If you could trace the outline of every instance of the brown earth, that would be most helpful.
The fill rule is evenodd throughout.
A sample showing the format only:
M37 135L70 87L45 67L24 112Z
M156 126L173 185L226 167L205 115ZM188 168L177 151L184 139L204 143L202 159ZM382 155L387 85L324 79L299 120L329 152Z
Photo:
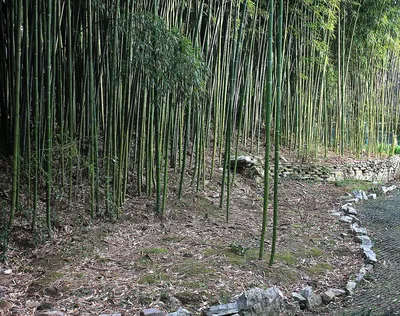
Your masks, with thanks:
M229 221L225 218L225 208L219 210L220 188L220 171L216 170L215 180L206 181L204 190L195 193L190 188L179 201L175 197L172 189L170 193L170 201L162 218L153 215L153 200L145 198L129 198L125 204L122 218L117 221L98 220L91 222L82 216L69 220L60 220L50 241L38 235L34 247L26 227L16 225L13 230L8 259L2 269L12 269L6 274L0 274L0 315L32 315L37 308L52 307L65 312L69 315L98 315L104 313L120 313L124 315L136 315L143 307L154 307L171 312L182 306L197 316L204 307L228 302L246 289L257 286L264 288L277 285L289 299L292 292L310 284L318 294L331 287L342 288L350 276L355 274L362 265L361 253L346 229L330 212L338 210L350 190L367 186L361 182L333 184L329 183L318 183L281 179L279 185L279 220L277 250L274 266L268 267L271 240L272 206L269 206L268 225L264 260L258 259L262 215L263 189L257 182L237 174L232 193ZM318 315L327 314L341 302L335 302L315 312ZM72 213L82 206L78 197L73 207ZM332 158L336 163L340 163L337 158Z

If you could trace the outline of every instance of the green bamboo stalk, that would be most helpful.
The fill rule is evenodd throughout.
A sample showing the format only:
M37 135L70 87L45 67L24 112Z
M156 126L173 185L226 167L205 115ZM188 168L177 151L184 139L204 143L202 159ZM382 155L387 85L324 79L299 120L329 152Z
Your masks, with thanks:
M269 0L269 8L268 31L268 52L267 73L266 96L265 119L266 130L265 135L265 153L264 176L264 190L263 213L261 232L259 255L259 260L263 259L264 253L264 244L267 225L268 208L269 186L269 176L270 154L270 142L271 120L272 95L273 85L272 81L273 79L273 56L272 52L273 38L273 28L274 24L273 20L274 16L274 2Z
M23 9L22 0L17 0L15 3L15 11L17 15L14 31L15 31L16 44L15 55L15 78L14 97L13 136L13 170L12 187L11 210L9 220L9 229L13 226L14 216L19 203L18 191L19 183L20 150L20 103L21 81L21 57L22 35L21 29L23 20Z
M51 88L52 84L52 24L53 19L52 0L47 0L47 12L46 29L44 38L46 39L45 52L45 62L46 66L45 73L45 84L46 106L46 173L47 171L46 180L46 222L48 233L50 236L52 232L51 221L51 204L52 196L51 198L52 188L52 160L53 156L52 137L52 117L53 109Z
M280 0L279 4L278 25L277 52L277 91L276 98L275 121L275 151L274 174L274 201L273 224L273 232L271 246L271 253L269 262L269 266L273 266L276 249L276 245L278 224L278 207L279 200L278 195L279 173L280 148L281 114L281 98L282 94L281 90L282 80L282 41L283 37L282 33L283 23L283 0Z

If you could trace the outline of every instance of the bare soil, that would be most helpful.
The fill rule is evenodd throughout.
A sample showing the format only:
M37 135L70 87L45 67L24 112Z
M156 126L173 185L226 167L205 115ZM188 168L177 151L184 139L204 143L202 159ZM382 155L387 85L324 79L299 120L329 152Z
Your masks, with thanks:
M331 213L339 209L351 186L337 186L331 183L318 183L281 179L279 185L279 220L277 250L273 267L268 266L271 241L272 219L272 202L269 207L268 224L264 259L259 260L259 244L262 218L263 188L255 181L238 174L232 188L229 221L226 221L226 208L219 209L221 178L216 170L215 180L206 181L204 189L195 194L193 189L186 191L182 200L177 200L173 188L169 194L170 201L162 218L153 214L153 199L130 197L125 204L122 219L114 221L97 220L91 223L85 216L75 216L73 220L60 221L50 241L42 236L35 236L36 242L32 241L28 230L21 225L14 227L7 262L2 267L3 271L9 269L8 274L0 274L0 315L32 315L39 308L51 307L63 311L68 315L98 315L104 313L120 313L124 315L137 315L144 307L155 307L168 312L175 311L180 305L197 315L206 307L228 302L243 291L253 287L265 288L277 285L289 299L292 292L310 284L317 294L331 287L342 288L350 277L358 271L362 264L361 254L352 237ZM316 311L317 315L327 314L341 302L336 302ZM70 213L78 213L80 201L79 197Z

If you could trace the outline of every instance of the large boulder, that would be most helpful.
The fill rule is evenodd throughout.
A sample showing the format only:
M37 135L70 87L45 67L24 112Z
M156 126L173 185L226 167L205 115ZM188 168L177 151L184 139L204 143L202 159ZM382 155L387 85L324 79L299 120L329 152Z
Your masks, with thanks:
M285 305L283 293L276 287L272 287L265 290L258 288L254 288L247 291L241 294L237 300L237 304L239 311L239 316L268 316L279 315L284 308Z

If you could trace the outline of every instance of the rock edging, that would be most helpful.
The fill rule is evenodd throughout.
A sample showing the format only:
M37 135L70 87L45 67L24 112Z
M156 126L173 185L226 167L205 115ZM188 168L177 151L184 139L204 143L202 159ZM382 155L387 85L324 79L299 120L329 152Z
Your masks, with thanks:
M347 164L343 166L321 166L310 164L304 164L285 162L279 164L279 176L282 178L292 178L301 180L324 181L342 181L347 179L351 179L374 182L379 181L386 182L400 177L400 157L393 156L386 159L379 160L359 161ZM256 159L250 156L238 156L237 158L233 157L230 162L231 169L234 169L236 163L236 170L240 173L249 178L264 178L263 164ZM273 175L274 169L271 165L269 172Z

